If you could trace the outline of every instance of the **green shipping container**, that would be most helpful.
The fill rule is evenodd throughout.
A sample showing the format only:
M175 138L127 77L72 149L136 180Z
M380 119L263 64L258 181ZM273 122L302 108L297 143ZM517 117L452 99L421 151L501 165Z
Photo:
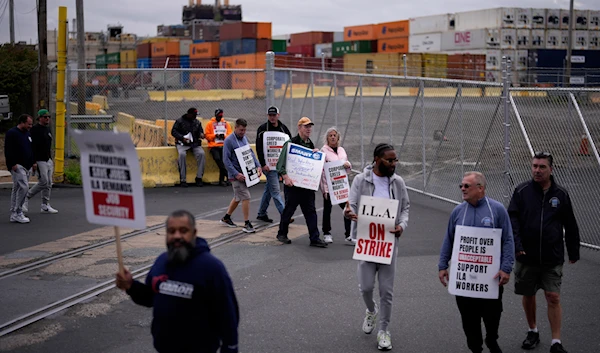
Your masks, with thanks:
M111 53L106 55L106 58L107 64L120 64L120 53L118 52L116 53Z
M107 79L109 85L112 84L119 84L120 82L120 78L121 78L119 74L115 74L117 75L108 75L108 81Z
M344 54L363 53L372 53L377 51L377 41L354 41L350 42L334 42L332 48L332 57L343 57Z
M287 50L287 45L286 40L272 40L272 51L277 53L282 52L286 52Z
M107 64L107 55L103 54L101 54L96 56L96 67L102 66L106 66Z
M96 70L95 75L100 76L106 76L107 73L106 68L107 70L107 65L100 65L96 64Z

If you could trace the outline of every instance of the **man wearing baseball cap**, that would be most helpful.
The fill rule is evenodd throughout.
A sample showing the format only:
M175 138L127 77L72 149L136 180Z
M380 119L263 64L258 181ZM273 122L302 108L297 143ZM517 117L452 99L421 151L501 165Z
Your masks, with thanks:
M172 135L176 140L176 146L178 153L178 163L180 174L180 186L187 187L186 176L187 172L186 167L186 157L187 151L191 149L197 162L197 174L195 180L197 186L203 186L202 178L204 173L205 163L205 154L200 141L205 138L204 132L201 124L197 117L198 112L196 108L191 108L183 115L177 119L172 129Z
M295 187L292 179L288 176L286 171L287 157L287 149L290 142L310 149L314 152L318 152L310 138L314 123L307 117L303 117L298 122L297 126L298 130L298 134L290 140L286 141L283 147L277 163L277 171L282 177L284 182L285 200L285 207L282 215L277 238L281 242L285 244L291 244L291 240L288 237L289 223L298 206L300 206L306 221L309 232L310 242L310 246L326 248L327 244L319 236L315 203L315 191L303 188Z
M220 171L219 182L220 187L230 185L228 178L228 173L223 161L223 147L225 138L231 134L233 130L230 124L223 117L224 113L222 109L219 108L215 110L215 114L206 125L205 136L208 143L209 151Z

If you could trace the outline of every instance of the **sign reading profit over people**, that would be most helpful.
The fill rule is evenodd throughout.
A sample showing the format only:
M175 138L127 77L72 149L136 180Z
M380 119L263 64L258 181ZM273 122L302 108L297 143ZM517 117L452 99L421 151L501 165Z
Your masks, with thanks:
M399 200L372 197L363 195L361 197L358 211L357 232L357 244L355 245L353 259L385 264L391 264L396 239L394 234L390 232L395 229L396 216L399 205Z
M141 179L138 156L129 134L109 131L89 131L75 130L73 136L80 150L81 164L81 171L87 218L90 223L141 229L146 228L146 222L144 194Z
M310 149L293 143L288 143L288 147L286 169L287 175L292 179L294 186L317 191L319 186L324 164L324 154L321 152L314 152Z

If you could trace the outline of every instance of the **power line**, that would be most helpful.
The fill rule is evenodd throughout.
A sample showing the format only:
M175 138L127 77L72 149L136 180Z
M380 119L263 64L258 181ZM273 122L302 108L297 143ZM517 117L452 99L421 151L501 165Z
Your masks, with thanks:
M27 12L22 13L17 11L17 13L18 13L22 15L26 15L31 13L36 10L37 10L37 3L34 8L31 10Z

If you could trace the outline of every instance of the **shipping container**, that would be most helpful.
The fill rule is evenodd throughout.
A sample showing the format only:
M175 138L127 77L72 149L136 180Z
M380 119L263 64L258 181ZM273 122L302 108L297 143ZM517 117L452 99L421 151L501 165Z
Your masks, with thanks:
M335 31L337 32L333 32L333 42L343 42L344 40L344 32L342 31Z
M265 72L254 72L252 73L232 73L231 78L231 83L232 89L240 89L261 90L265 89Z
M189 85L195 89L199 90L222 89L231 89L231 71L214 71L212 72L191 72L189 79Z
M107 64L120 64L120 60L121 56L119 52L115 53L112 53L106 54L106 60Z
M266 65L266 53L258 53L256 54L252 54L238 55L229 57L231 64L231 68L238 69L265 69Z
M456 30L460 31L484 28L516 28L515 12L515 8L495 8L489 9L455 13L456 23Z
M442 33L434 33L430 34L409 35L409 52L414 53L424 53L437 52L441 51L441 41Z
M160 88L165 86L175 88L181 88L181 72L177 71L166 71L164 72L151 72L152 78L152 83Z
M256 48L255 52L258 53L263 53L263 54L269 51L272 51L272 40L268 39L257 39L256 42Z
M442 33L441 44L441 50L445 51L450 50L486 49L496 49L500 48L500 34L498 29L477 29L476 30L464 31L451 31Z
M448 55L447 62L447 78L451 79L485 81L485 73L486 55L458 54L454 55Z
M367 53L369 54L348 54L344 55L344 72L351 72L365 74L399 75L402 59L400 54Z
M560 28L566 30L570 29L569 28L570 18L570 14L569 10L561 9L560 12Z
M559 9L547 9L546 14L546 25L548 30L553 29L560 29L562 20L561 19L561 10Z
M151 58L151 68L165 68L165 65L167 65L167 68L180 68L180 64L179 57L177 56L165 56L161 57L155 57Z
M531 46L531 30L527 29L518 29L517 32L517 49L529 49Z
M315 44L315 57L318 58L324 57L327 58L331 58L332 56L332 52L333 44L331 43L322 43L320 44Z
M285 40L272 40L272 50L275 52L286 52L287 50L287 40L283 39Z
M144 44L140 44L136 47L136 51L137 57L138 59L149 58L151 57L151 44L149 43L142 43Z
M120 63L123 65L133 65L133 67L135 67L137 58L136 54L136 50L126 50L120 52Z
M562 30L561 33L561 42L559 50L560 49L567 49L568 47L568 30Z
M530 8L517 8L515 10L516 28L521 29L531 29L532 27L532 9Z
M592 50L596 50L600 49L600 31L589 31L589 49Z
M534 8L533 10L532 8L531 25L532 29L546 29L546 9L538 8Z
M229 69L233 68L233 57L229 56L230 57L223 57L223 56L219 58L219 62L218 67L222 69Z
M190 57L188 56L180 56L179 59L179 67L182 68L190 68Z
M400 38L382 39L377 41L378 45L377 53L408 53L409 49L409 38L405 37Z
M190 58L190 67L193 68L219 68L220 63L220 59L217 57L213 57L209 58Z
M513 70L518 71L522 71L527 69L528 67L528 50L516 50L515 53L514 62L512 66Z
M137 68L151 68L151 59L149 58L138 58L137 61Z
M96 67L101 66L106 66L107 64L107 55L105 54L99 54L101 55L96 55L96 61L95 59Z
M438 78L447 78L447 54L433 54L427 53L422 55L423 69L423 77Z
M356 26L344 27L344 41L356 41L373 40L377 39L377 24L371 24L369 25L364 25Z
M486 71L489 70L499 70L501 67L502 63L502 59L503 53L499 50L488 50L486 53ZM508 56L510 57L510 53Z
M220 53L220 42L204 42L206 43L192 44L190 47L190 58L194 59L197 58L204 58L219 57Z
M129 69L136 68L137 66L137 61L132 61L134 62L128 61L130 62L124 62L120 64L120 67L123 68Z
M112 84L119 84L120 82L120 76L118 71L115 71L115 69L119 69L120 65L117 63L111 63L107 64L107 78L109 83ZM107 54L110 55L112 54Z
M589 28L589 17L590 11L588 10L574 10L575 25L575 29L578 30L588 30Z
M224 23L220 29L220 40L223 41L246 39L271 39L271 23L263 22L233 22L231 23Z
M578 31L573 31L572 48L572 49L581 50L585 50L589 49L589 31L585 31L577 30Z
M229 40L220 42L220 56L230 56L235 55L255 53L256 51L257 39L238 39L236 40Z
M173 38L167 37L154 37L152 38L148 38L141 41L141 43L145 44L146 43L155 43L171 41L173 40Z
M220 30L222 22L201 23L197 23L193 22L191 26L192 30L192 39L195 41L201 40L204 41L220 41Z
M500 48L503 49L516 49L517 47L517 30L515 29L501 29L500 32Z
M418 17L409 19L409 33L414 35L419 34L423 34L441 32L453 31L456 29L455 24L455 14L440 14L442 15L437 15Z
M547 30L546 33L546 46L545 44L546 49L559 49L561 45L561 36L562 34L560 30Z
M356 41L352 42L334 42L332 46L332 57L342 57L346 54L361 53L371 53L377 51L377 41Z
M333 32L319 32L314 31L310 32L295 33L290 35L290 46L294 46L313 45L321 43L329 43L333 42Z
M546 44L545 30L544 30L535 29L531 31L531 48L534 49L544 49Z
M529 66L532 68L564 68L567 51L565 50L529 50ZM572 50L572 56L583 57L583 62L577 61L573 61L571 64L574 69L600 69L600 51L596 50Z
M181 39L179 42L179 55L182 56L189 56L190 54L190 47L193 43L193 41L188 39Z
M589 15L589 27L588 29L592 31L600 30L600 10L596 11L594 10L590 10Z
M151 43L151 57L152 57L179 56L179 51L180 47L178 41L170 41L166 42Z
M297 55L305 57L314 57L315 55L315 49L314 45L301 45L299 46L288 46L287 49L288 53L293 55Z
M377 39L385 39L401 37L405 37L409 36L409 21L407 20L400 21L381 23L377 25Z

